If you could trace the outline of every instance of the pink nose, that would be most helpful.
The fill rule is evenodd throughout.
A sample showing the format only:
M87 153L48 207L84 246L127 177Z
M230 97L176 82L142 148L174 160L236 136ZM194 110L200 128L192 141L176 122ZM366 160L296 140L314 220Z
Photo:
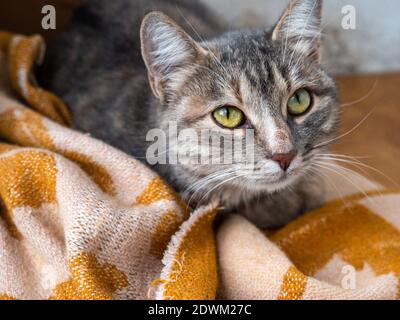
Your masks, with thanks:
M291 151L291 152L284 154L276 154L272 156L272 160L277 162L279 164L283 171L287 171L292 161L295 157L297 154L297 152L295 151Z

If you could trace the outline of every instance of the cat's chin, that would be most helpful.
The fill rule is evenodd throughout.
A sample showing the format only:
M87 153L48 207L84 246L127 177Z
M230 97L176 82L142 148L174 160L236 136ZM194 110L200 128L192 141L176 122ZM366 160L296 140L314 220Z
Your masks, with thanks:
M293 173L289 174L284 174L278 175L275 179L267 178L250 179L244 178L240 183L240 188L245 188L247 192L252 193L258 194L263 193L274 193L285 189L296 183L301 176L301 174L297 173Z

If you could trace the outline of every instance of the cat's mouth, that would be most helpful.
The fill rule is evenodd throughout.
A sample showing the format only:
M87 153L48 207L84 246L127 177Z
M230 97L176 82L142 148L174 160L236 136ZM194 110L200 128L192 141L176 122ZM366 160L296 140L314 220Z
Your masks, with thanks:
M288 173L283 173L278 176L273 178L269 177L259 178L255 178L256 182L265 185L285 185L290 183L290 181L296 177L296 174Z
M241 185L245 184L243 180L247 180L246 185L249 190L261 191L274 192L284 189L288 187L294 183L303 175L303 171L301 167L297 167L286 171L280 170L271 175L272 174L265 174L260 170L246 176L244 178L240 183Z

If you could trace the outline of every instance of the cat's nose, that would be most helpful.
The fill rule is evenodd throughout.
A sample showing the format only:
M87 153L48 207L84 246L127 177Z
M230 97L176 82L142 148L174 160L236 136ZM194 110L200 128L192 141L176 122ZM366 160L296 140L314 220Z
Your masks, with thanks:
M288 153L282 154L277 154L273 155L271 159L274 161L276 161L280 166L283 171L287 171L290 166L291 163L297 154L297 153L298 152L293 150Z

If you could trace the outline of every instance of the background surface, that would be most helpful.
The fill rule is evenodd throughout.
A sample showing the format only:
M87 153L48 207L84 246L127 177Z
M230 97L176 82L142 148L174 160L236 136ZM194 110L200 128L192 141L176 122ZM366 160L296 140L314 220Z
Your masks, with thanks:
M355 73L400 71L400 0L324 0L323 15L323 46L324 52L323 59L326 66L331 72L340 73ZM216 9L224 19L229 21L232 26L273 26L283 11L289 1L283 0L202 0ZM342 8L347 5L353 5L356 11L356 30L343 30L342 25Z
M328 69L336 74L376 73L400 71L400 0L324 0L323 23L324 27L323 50L323 62ZM73 8L79 4L81 0L0 0L0 29L9 28L17 31L30 33L41 32L49 39L54 38L56 31L43 31L40 27L42 6L46 4L56 5L57 11L57 24L59 31L69 18ZM213 8L224 20L229 22L231 28L244 27L272 27L277 20L289 1L281 0L200 0ZM356 10L356 30L343 30L342 25L342 8L347 5L353 5Z
M323 63L336 74L341 91L343 107L343 122L341 132L349 134L337 141L332 152L361 157L361 161L374 168L361 172L390 187L400 189L400 17L400 0L325 0L324 19ZM0 0L0 30L8 30L27 34L42 33L48 41L54 39L68 21L74 8L79 4L81 0ZM272 26L278 18L288 1L274 0L203 0L215 9L234 28L241 26ZM42 31L41 26L41 7L46 4L54 4L57 10L57 31ZM357 16L357 30L344 30L341 26L342 17L341 8L346 4L355 5ZM358 124L370 113L368 117L359 127Z

